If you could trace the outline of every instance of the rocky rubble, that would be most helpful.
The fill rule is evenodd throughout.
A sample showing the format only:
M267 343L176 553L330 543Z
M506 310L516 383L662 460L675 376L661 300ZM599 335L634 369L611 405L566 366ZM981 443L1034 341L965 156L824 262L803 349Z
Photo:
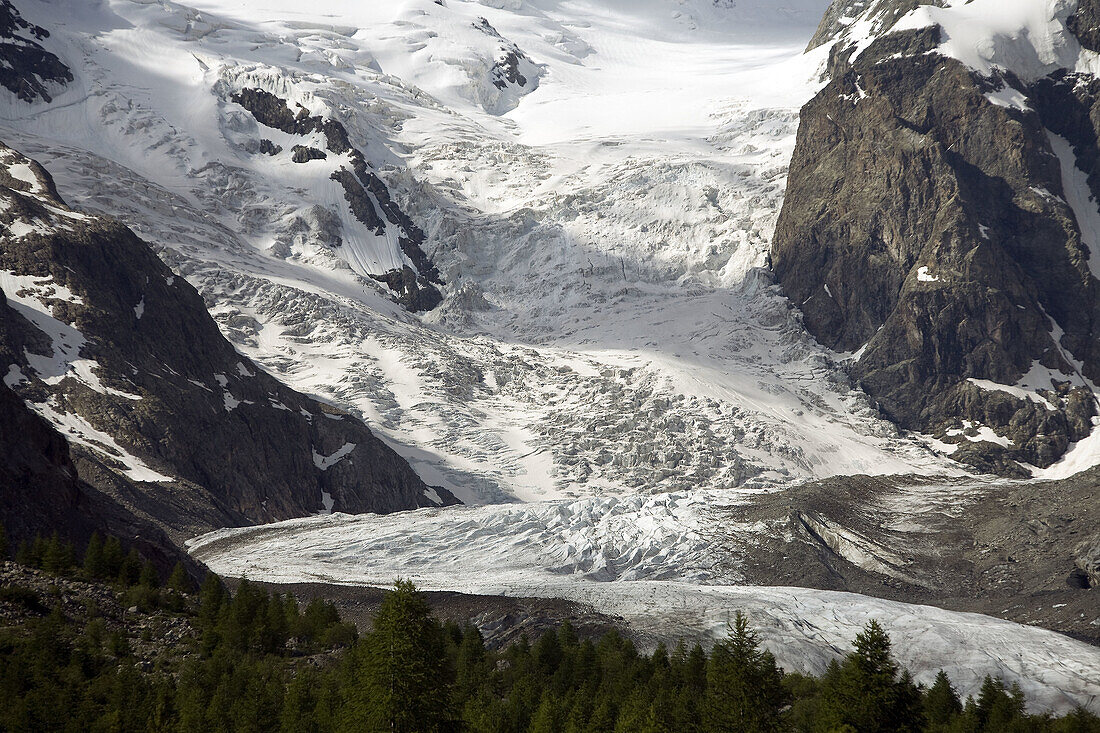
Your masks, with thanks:
M122 592L102 582L89 582L47 573L9 561L0 561L0 627L17 626L24 620L43 616L56 607L69 620L83 624L95 618L102 622L104 633L121 633L141 669L151 669L157 663L165 664L187 653L181 642L197 639L198 633L185 616L160 610L147 612L127 603Z
M982 613L1059 631L1095 643L1100 642L1100 617L1096 583L1100 542L1100 469L1092 469L1068 479L1043 483L963 480L933 482L916 477L838 477L760 496L721 512L720 526L728 527L726 552L741 565L747 583L790 585L848 591L908 602ZM757 532L744 534L736 528L759 527Z

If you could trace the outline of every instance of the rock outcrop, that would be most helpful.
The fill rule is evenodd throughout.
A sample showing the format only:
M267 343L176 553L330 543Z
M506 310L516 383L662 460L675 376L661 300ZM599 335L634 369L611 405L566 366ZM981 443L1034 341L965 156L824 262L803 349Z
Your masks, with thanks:
M955 444L952 456L986 471L1027 476L1026 464L1047 467L1090 431L1097 408L1091 385L1100 380L1100 255L1092 226L1100 217L1093 196L1100 191L1100 81L1063 69L1026 79L996 64L986 76L943 51L944 34L938 24L913 22L914 1L834 2L811 46L832 42L826 87L803 108L787 192L771 251L772 269L811 332L822 344L849 355L852 375L896 424ZM1091 3L1081 3L1071 24L1057 3L1050 23L1092 29ZM889 30L903 17L902 30Z
M744 581L751 584L810 587L846 591L957 610L977 612L1049 628L1098 644L1100 638L1100 467L1066 479L1042 483L861 476L836 477L757 497L724 511L731 526L757 528L743 536L731 530L728 550L744 573Z
M205 527L267 522L331 510L381 513L457 502L445 489L427 487L405 462L354 416L295 392L255 366L224 339L196 290L159 260L147 244L118 222L73 211L59 198L51 178L38 164L0 145L0 289L0 371L5 385L1 400L6 473L0 475L0 496L7 506L22 502L18 516L30 516L37 496L51 497L51 515L64 516L97 491L105 498L92 503L166 528L180 537ZM5 525L17 515L4 511Z
M354 218L376 237L385 237L391 226L395 230L399 248L410 264L383 272L366 273L372 278L388 285L398 301L413 312L432 310L443 300L437 286L443 284L438 271L422 247L427 239L426 235L392 199L387 186L373 170L362 151L352 145L346 128L339 121L312 114L301 105L295 113L287 101L263 89L246 88L230 95L231 101L243 107L261 125L292 135L305 137L317 133L324 137L327 151L336 156L347 156L348 164L339 166L330 176L344 189L344 197ZM296 144L291 150L293 163L305 163L328 158L324 150ZM343 240L335 237L329 244L334 247L342 246ZM260 148L262 153L277 155L277 150Z
M72 72L56 55L42 46L41 42L49 38L50 34L46 29L26 21L10 0L0 0L0 84L24 102L52 101L51 89L62 88L74 79Z

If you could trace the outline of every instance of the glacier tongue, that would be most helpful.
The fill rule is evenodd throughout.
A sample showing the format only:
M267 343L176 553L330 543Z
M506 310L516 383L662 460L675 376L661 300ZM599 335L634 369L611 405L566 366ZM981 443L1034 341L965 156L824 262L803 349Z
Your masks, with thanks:
M786 587L741 586L736 557L723 546L730 537L763 537L767 527L728 525L722 506L749 499L747 493L725 491L642 497L605 498L418 511L385 516L322 516L254 528L222 530L190 541L189 550L218 573L274 582L318 582L388 586L397 577L411 578L420 588L522 597L534 595L575 600L620 618L644 639L675 644L678 639L710 641L723 635L735 610L744 611L786 668L820 675L831 660L848 651L855 634L871 619L879 619L891 635L898 659L919 681L929 685L940 668L946 670L962 695L977 694L987 673L1020 684L1034 709L1066 711L1079 704L1093 707L1100 695L1100 649L1045 630L979 615L877 599L855 594Z

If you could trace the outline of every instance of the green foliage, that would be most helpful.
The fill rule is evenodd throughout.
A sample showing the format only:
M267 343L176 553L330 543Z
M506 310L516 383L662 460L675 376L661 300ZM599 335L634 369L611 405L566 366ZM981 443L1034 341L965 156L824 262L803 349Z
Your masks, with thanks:
M82 567L84 576L90 579L103 579L109 577L104 552L104 546L101 538L98 533L93 533L85 549Z
M925 696L924 705L927 730L931 733L947 733L951 725L962 712L962 704L958 695L945 672L940 670L934 683Z
M873 619L856 638L854 651L839 665L832 667L822 680L821 695L818 704L816 729L824 733L848 728L859 733L917 733L924 728L924 717L921 702L921 694L907 674L898 679L898 666L892 657L889 638L879 623Z
M353 668L346 691L348 700L343 717L345 728L363 730L421 731L425 733L441 730L452 717L444 630L433 616L427 602L410 581L398 580L393 591L386 596L373 622L373 629L364 639L353 658Z
M187 594L194 591L194 586L182 563L177 562L172 571L167 582L166 587L170 590L183 594Z
M156 614L164 613L164 597L178 597L181 612L199 633L170 664L161 658L149 669L141 648L159 633L154 615L141 643L107 622L90 603L82 618L69 618L29 588L0 588L0 601L15 603L38 616L0 634L0 730L225 731L279 731L287 733L327 733L331 731L469 731L473 733L708 733L722 731L987 733L1100 733L1100 719L1081 709L1061 718L1027 715L1019 689L987 678L977 699L963 706L945 673L925 693L893 660L886 631L873 622L856 639L856 651L830 667L822 678L782 673L741 613L709 655L698 645L639 654L631 642L612 630L597 641L579 638L570 623L542 634L533 646L524 639L499 651L489 650L477 628L440 624L413 585L402 580L384 600L371 631L359 640L330 603L313 599L302 608L293 596L274 595L245 580L231 594L216 576L209 575L197 596L186 595L171 578L165 591L144 582L118 591L122 599L161 598ZM109 539L100 543L105 564L84 562L84 571L116 577L126 557L119 546L117 567L105 561ZM38 542L42 558L53 539ZM343 639L334 652L332 638Z
M707 668L707 690L705 716L709 729L752 733L767 733L782 730L781 712L790 702L789 693L782 683L783 675L770 652L760 650L758 635L749 627L748 618L738 611L725 639L717 643L712 651Z

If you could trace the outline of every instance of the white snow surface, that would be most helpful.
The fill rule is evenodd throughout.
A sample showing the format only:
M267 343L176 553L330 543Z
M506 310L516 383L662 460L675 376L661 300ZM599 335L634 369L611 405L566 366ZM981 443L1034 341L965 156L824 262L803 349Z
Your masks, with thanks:
M190 5L115 0L66 8L41 0L25 0L24 14L52 30L51 45L73 68L78 80L51 105L0 104L0 136L44 162L72 203L123 218L214 303L213 313L240 349L286 382L362 416L428 480L473 503L773 484L844 473L958 472L958 468L877 418L864 395L849 384L831 353L815 344L761 271L778 213L800 105L812 95L825 53L801 54L828 1L715 3L711 0L520 1L499 7L474 2L300 3L283 0L200 0ZM413 318L390 301L383 286L361 275L404 262L396 243L377 242L348 217L341 190L328 179L334 159L303 165L249 151L263 136L288 149L303 140L258 125L227 96L248 85L260 87L343 123L402 205L430 236L425 246L447 280L443 306ZM508 104L484 96L503 38L539 67L537 87L507 89ZM339 217L343 246L332 248L317 206Z
M1022 680L1036 705L1059 708L1096 699L1097 650L1040 630L854 596L793 589L739 588L736 568L716 569L707 511L746 492L837 474L959 474L961 469L920 439L899 435L846 379L835 355L813 342L763 269L783 194L800 106L814 94L829 49L801 54L829 0L511 0L504 2L221 0L72 3L23 0L24 16L51 29L51 45L78 77L50 106L0 100L0 138L47 165L70 204L124 219L213 304L212 313L240 350L287 383L361 416L432 485L444 486L473 507L374 517L323 516L239 533L232 555L195 552L218 571L266 578L388 584L400 573L429 588L576 597L654 631L682 623L689 634L716 634L734 606L748 609L769 639L791 644L787 664L819 669L872 615L891 620L903 661L925 677L944 665L966 691L987 671ZM392 302L385 287L365 276L407 262L394 240L366 233L348 214L341 192L328 178L340 157L296 166L286 156L291 144L321 144L261 127L228 97L243 87L259 87L339 121L428 238L425 247L446 280L444 304L429 314L412 316ZM516 47L532 84L498 89L488 81L503 48ZM284 147L281 157L251 153L262 137ZM333 497L322 491L322 512L334 509ZM335 218L342 246L323 223ZM220 374L227 410L236 405Z
M593 498L574 501L426 510L383 516L322 516L254 528L223 530L192 540L189 550L218 573L279 582L311 581L387 586L397 577L411 578L420 588L515 596L541 595L575 600L623 618L628 625L655 640L712 640L721 636L735 609L744 611L786 668L820 674L830 660L850 650L854 635L873 617L882 622L892 637L898 660L922 682L930 683L939 669L946 670L963 695L976 694L986 673L1020 683L1034 709L1067 710L1080 703L1096 709L1100 700L1100 649L1051 632L983 616L887 601L851 594L797 588L744 586L722 547L724 538L767 531L762 527L720 525L714 508L741 498L733 492L695 493L655 497Z
M315 449L313 452L313 459L316 467L323 471L335 465L345 458L355 449L357 444L349 442L346 442L342 447L329 456L325 456L319 453Z
M1093 195L1089 186L1087 175L1078 167L1075 153L1069 142L1063 137L1047 131L1052 149L1058 158L1061 167L1063 187L1066 200L1073 212L1081 233L1082 243L1089 253L1088 263L1090 271L1094 277L1100 278L1100 206Z
M1026 81L1033 81L1059 69L1096 73L1100 66L1100 56L1082 48L1064 23L1077 7L1077 0L946 0L943 7L921 5L899 20L891 29L896 31L926 27L935 23L942 28L942 40L939 50L943 55L956 59L987 77L997 71L1010 70ZM994 94L993 102L1022 109L1027 100L1008 87Z

